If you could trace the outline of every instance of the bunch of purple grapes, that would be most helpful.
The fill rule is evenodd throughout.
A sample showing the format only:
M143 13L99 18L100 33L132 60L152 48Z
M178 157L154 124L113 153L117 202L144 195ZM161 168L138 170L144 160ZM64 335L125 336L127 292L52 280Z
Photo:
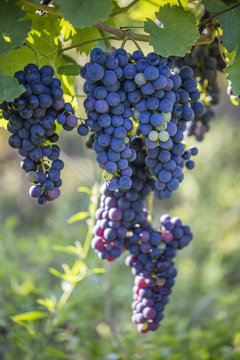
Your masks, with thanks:
M176 73L173 59L166 59L154 53L150 53L145 57L139 49L130 55L123 49L111 48L105 52L95 47L90 54L90 61L81 70L81 75L85 79L84 90L88 94L84 104L88 119L78 127L79 135L87 135L91 129L90 143L97 154L97 161L103 170L103 178L110 182L110 191L118 189L125 191L131 188L137 149L145 149L145 160L146 170L155 181L155 194L158 199L170 198L183 179L183 166L191 169L195 166L191 156L197 154L197 149L187 150L186 145L183 141L186 128L186 122L191 121L195 118L195 114L204 114L205 106L199 101L200 95L197 89L197 83L193 78L193 71L189 66L185 66Z
M23 71L16 72L14 76L25 88L25 92L19 97L12 102L3 102L0 106L2 110L2 116L8 121L7 128L10 133L9 144L12 148L18 149L19 154L24 158L21 162L21 167L27 174L26 176L28 181L33 184L30 188L29 193L31 197L36 198L38 204L44 204L48 201L56 199L60 196L60 189L62 182L60 173L64 166L63 161L59 159L60 153L60 148L56 143L59 138L57 126L60 128L60 124L66 132L74 129L78 122L73 109L70 103L65 103L63 97L63 93L60 80L54 77L54 72L51 66L46 65L39 69L35 64L28 64Z
M191 241L193 237L189 227L182 224L181 220L177 217L171 219L167 213L160 218L161 227L158 231L154 230L146 219L137 227L132 232L130 236L126 238L126 246L131 254L126 259L126 265L132 267L132 272L135 277L133 291L133 301L132 306L133 312L132 321L138 325L138 331L144 333L157 330L161 321L164 317L163 313L165 306L168 302L177 272L175 265L173 260L177 254L176 250L181 249L188 245Z

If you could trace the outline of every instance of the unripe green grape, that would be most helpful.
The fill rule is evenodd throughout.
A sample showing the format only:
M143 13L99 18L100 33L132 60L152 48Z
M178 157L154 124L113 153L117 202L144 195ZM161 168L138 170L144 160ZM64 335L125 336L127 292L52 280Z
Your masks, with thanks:
M168 140L169 138L169 133L166 131L161 131L159 134L159 140L164 142Z
M140 86L142 86L147 83L147 79L145 77L143 73L138 73L136 74L134 79L136 84Z
M172 116L171 113L172 112L164 113L162 111L162 115L164 119L164 122L169 122L170 121Z
M153 130L152 132L151 130L148 136L148 137L151 141L155 141L158 140L158 132Z

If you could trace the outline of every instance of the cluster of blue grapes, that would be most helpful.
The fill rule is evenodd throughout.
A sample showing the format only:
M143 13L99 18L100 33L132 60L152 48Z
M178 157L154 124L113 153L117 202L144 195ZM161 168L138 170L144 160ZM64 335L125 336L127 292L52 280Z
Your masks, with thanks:
M118 175L115 181L119 181L119 186L124 190L130 189L132 182L131 180L132 170L129 163L135 160L136 154L134 150L129 147L129 135L133 128L133 122L130 118L133 114L127 94L123 89L121 80L125 75L125 69L129 61L125 50L112 48L106 53L102 49L94 48L90 54L90 62L85 65L81 70L81 76L85 79L84 90L87 95L84 105L88 117L84 124L81 124L78 129L79 135L86 135L89 127L94 134L93 148L97 154L97 161L101 169L104 169L102 177L106 180L110 180Z
M176 142L182 137L182 135L177 139L177 133L174 139L176 143L171 151L163 149L162 150L157 147L153 149L147 149L146 153L147 155L145 161L150 170L151 175L155 178L155 190L154 194L157 199L164 199L172 197L172 192L178 189L179 185L184 179L183 168L185 167L188 169L193 169L195 165L193 160L191 160L191 156L196 156L198 152L197 147L190 147L189 150L185 150L184 144Z
M109 261L113 261L120 256L122 252L126 249L125 239L129 230L134 228L138 224L142 223L145 216L144 201L154 188L154 181L149 176L144 167L144 161L139 153L134 165L134 171L135 175L132 178L132 184L130 189L126 190L122 190L118 189L114 190L109 190L112 180L108 183L103 184L101 190L101 195L99 208L96 213L96 224L94 228L94 237L91 244L93 249L95 250L100 258Z
M2 110L2 116L8 121L7 128L10 133L9 144L12 148L18 149L19 154L25 158L21 162L21 167L27 174L26 176L28 181L33 184L30 188L29 192L30 196L37 199L38 204L44 204L48 201L56 199L60 196L60 188L62 182L60 173L64 166L63 161L59 159L60 153L60 148L56 143L59 138L57 131L57 126L62 126L64 130L69 131L75 128L78 122L73 109L70 103L65 103L63 99L63 93L60 80L54 77L53 67L46 65L40 68L34 64L28 64L23 71L16 72L14 76L25 88L25 92L19 97L12 102L3 102L0 106Z
M189 65L193 70L193 76L197 81L202 100L206 106L206 111L202 114L196 113L194 118L187 125L187 135L189 136L194 135L198 141L203 140L205 133L209 131L209 122L214 116L214 112L212 109L212 105L218 104L220 100L220 89L217 80L217 71L223 71L225 64L220 55L219 46L216 39L211 45L201 45L196 48L193 48L192 52L177 60L176 61L177 66Z
M157 330L160 322L164 317L163 313L165 306L168 302L177 272L173 259L175 258L178 250L183 248L189 244L193 237L189 227L182 224L181 220L177 217L171 219L167 213L160 218L161 227L158 231L154 230L146 219L136 228L132 232L126 239L126 246L131 254L126 259L126 265L131 267L134 276L133 299L132 308L133 312L132 321L138 325L138 331L144 333Z
M181 249L188 245L193 237L191 232L188 226L183 226L179 218L172 218L168 215L161 216L161 228L155 231L151 226L148 220L148 212L144 205L144 201L155 187L154 181L148 171L144 160L146 156L146 149L142 149L140 138L136 137L134 140L134 145L136 149L137 157L133 164L133 170L132 185L130 189L124 191L117 189L112 191L108 189L110 181L103 184L101 190L100 206L96 213L96 224L94 228L94 236L92 240L91 245L101 259L111 262L115 261L123 252L128 250L130 254L126 259L126 265L132 267L132 272L135 278L133 292L133 314L132 321L138 325L138 331L142 333L157 330L159 323L163 318L163 311L169 300L169 296L171 292L171 288L174 284L174 278L177 273L174 264L173 259L176 255L176 250Z
M137 148L147 149L147 155L145 159L147 170L154 179L156 188L155 195L160 199L171 197L173 191L177 189L183 178L183 166L191 169L195 166L190 157L197 154L197 149L187 150L186 145L183 141L187 121L191 121L197 116L204 115L205 107L199 100L200 94L197 88L197 82L193 78L193 70L188 66L184 66L176 74L174 66L174 59L166 59L154 53L150 53L146 56L139 50L129 54L123 49L111 48L105 52L98 48L94 48L90 54L90 61L81 70L81 76L85 79L84 90L87 95L84 105L87 115L87 120L78 127L78 133L86 136L91 129L90 144L97 154L97 161L103 170L103 178L109 181L107 186L109 190L119 189L123 192L131 188L134 163L136 159L136 150L133 144L137 143Z
M84 105L88 118L78 126L78 135L89 135L87 146L92 147L97 154L97 161L103 172L104 183L101 189L100 205L96 213L96 224L93 230L94 234L91 245L101 259L112 262L128 249L130 254L125 262L132 267L132 272L135 277L133 312L133 322L138 324L138 330L143 333L157 329L163 317L163 312L173 285L176 274L173 259L176 255L176 250L185 247L193 238L188 226L183 226L178 218L171 219L168 215L161 218L162 228L155 231L148 221L148 212L143 203L154 189L157 199L169 198L183 180L183 168L191 169L195 166L191 157L197 155L198 151L195 147L188 148L183 141L187 122L193 121L196 116L202 116L205 112L205 105L201 102L197 82L193 77L193 70L188 64L176 70L173 58L167 59L152 52L146 56L138 50L129 55L124 49L111 48L105 52L97 47L90 54L90 61L81 70L81 76L85 79L84 90L87 95Z

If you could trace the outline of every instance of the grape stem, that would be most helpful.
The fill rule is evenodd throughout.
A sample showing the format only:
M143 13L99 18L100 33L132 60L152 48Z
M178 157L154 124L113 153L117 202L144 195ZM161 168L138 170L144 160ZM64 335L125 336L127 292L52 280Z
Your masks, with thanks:
M217 16L221 15L234 9L240 6L240 4L237 4L233 5L233 6L223 10L215 13L210 16L199 24L199 26L201 26L208 22Z
M38 68L40 65L40 55L38 51L35 51L37 50L33 47L32 46L32 45L27 42L25 42L25 45L29 47L34 53L36 55L37 63Z
M227 62L223 54L222 49L221 39L220 35L219 30L217 27L216 29L218 37L218 42L219 52L222 59L226 64Z
M61 53L62 52L70 50L76 48L81 47L85 45L90 43L99 41L103 40L103 41L107 39L108 40L117 40L121 41L123 39L115 36L109 36L105 38L98 38L90 40L67 47L60 49L56 50Z
M149 194L148 203L148 220L152 226L152 219L153 221L152 217L153 203L154 195L153 197L154 193L152 191L150 195Z
M53 62L48 56L39 52L26 40L25 39L24 45L28 46L36 55L37 57L38 67L39 65L39 57L44 57L48 60L52 67L54 71L56 78L59 79L57 71Z
M109 40L106 36L105 32L103 30L99 29L98 30L102 38L101 41L102 39L104 43L106 48L107 48L111 46L111 44Z

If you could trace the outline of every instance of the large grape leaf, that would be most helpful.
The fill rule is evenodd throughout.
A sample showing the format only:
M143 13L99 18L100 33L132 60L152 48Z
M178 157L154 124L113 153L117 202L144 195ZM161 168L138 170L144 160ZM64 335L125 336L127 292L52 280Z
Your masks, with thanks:
M149 43L153 46L155 52L165 57L174 55L179 56L183 56L190 51L189 46L194 44L197 40L199 36L198 27L197 29L196 19L194 15L180 7L173 7L172 9L170 5L167 5L159 9L159 12L155 14L158 21L164 26L157 25L153 20L149 19L145 22L144 27L145 32L150 33L150 39Z
M21 46L26 38L28 33L31 29L31 20L29 19L25 20L21 19L25 16L25 12L17 5L12 1L6 2L2 0L0 2L0 55L5 53L9 54L14 46Z
M10 76L5 75L0 72L0 103L2 103L4 101L10 101L19 96L25 91L25 89L23 85L19 85L16 79Z
M240 41L235 55L232 59L230 63L224 70L227 74L227 79L231 81L233 93L235 95L240 95Z
M103 21L107 20L113 8L113 0L71 0L71 2L64 0L56 0L55 2L60 6L60 10L66 20L68 20L73 26L81 28L88 27L92 26L95 22L99 21Z
M222 40L224 47L230 52L234 51L239 40L240 34L240 7L238 7L216 17L216 18L220 23L223 31ZM231 8L234 3L228 0L228 5L220 0L203 0L205 6L209 12L214 13Z

